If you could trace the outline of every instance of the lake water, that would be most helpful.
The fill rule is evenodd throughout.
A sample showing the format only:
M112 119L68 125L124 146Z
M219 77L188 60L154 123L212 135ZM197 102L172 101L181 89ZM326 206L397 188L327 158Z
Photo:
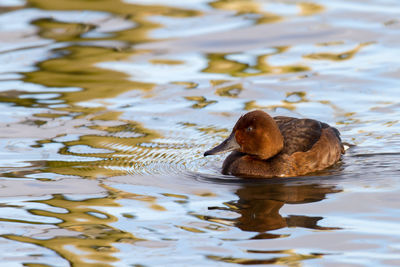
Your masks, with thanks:
M191 1L131 0L86 1L82 0L0 0L0 182L0 262L5 266L225 266L275 264L293 266L400 266L400 8L398 0L332 1L195 0ZM339 164L314 176L260 181L243 180L219 174L225 155L204 158L203 153L226 137L239 116L252 109L262 109L271 114L313 118L332 124L340 130L344 141L355 145L348 150Z

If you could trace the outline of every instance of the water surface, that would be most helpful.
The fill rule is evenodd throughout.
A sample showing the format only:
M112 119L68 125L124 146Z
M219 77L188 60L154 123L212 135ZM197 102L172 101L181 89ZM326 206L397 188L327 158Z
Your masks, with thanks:
M0 2L0 229L1 262L10 266L188 266L222 266L267 264L323 266L393 266L400 265L400 170L398 162L400 157L400 64L397 59L400 52L400 10L397 1L240 1L158 1L9 0ZM356 145L349 149L339 164L323 172L304 177L260 181L244 180L219 174L224 156L202 158L203 152L226 138L239 116L252 109L262 109L273 115L308 117L324 121L338 128L344 141Z

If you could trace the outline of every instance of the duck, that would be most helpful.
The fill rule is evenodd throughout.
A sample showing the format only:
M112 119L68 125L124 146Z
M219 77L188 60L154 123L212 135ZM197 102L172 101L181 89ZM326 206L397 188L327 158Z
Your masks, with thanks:
M301 176L323 170L337 163L345 152L339 131L326 123L312 119L281 116L272 117L262 110L255 110L247 113L239 118L228 137L220 144L204 153L204 156L214 155L227 152L231 152L224 161L222 167L222 174L236 176L246 178L258 178L291 177Z

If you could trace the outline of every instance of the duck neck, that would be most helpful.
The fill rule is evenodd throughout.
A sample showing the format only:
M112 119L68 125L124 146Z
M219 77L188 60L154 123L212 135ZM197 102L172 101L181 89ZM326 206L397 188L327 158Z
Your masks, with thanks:
M280 152L281 152L284 146L284 139L277 125L275 126L277 127L273 127L265 137L265 144L262 148L260 152L257 156L261 159L264 160L271 158L278 154Z

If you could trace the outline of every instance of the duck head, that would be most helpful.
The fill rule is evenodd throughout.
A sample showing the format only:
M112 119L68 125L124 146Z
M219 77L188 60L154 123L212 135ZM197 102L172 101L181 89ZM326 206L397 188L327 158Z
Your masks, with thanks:
M274 156L282 150L284 142L283 137L274 119L266 113L260 110L252 111L240 117L234 127L230 136L219 145L212 149L204 153L204 156L213 155L231 151L236 151L255 156L261 159L267 159Z

